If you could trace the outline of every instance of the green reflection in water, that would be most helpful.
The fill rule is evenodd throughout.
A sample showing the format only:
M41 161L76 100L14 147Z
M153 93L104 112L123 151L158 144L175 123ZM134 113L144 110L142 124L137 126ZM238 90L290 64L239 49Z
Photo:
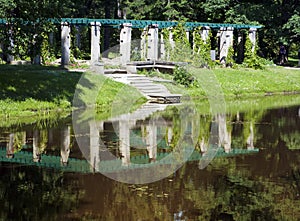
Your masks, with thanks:
M115 182L99 174L84 175L80 174L54 173L38 168L26 168L22 170L14 168L6 168L3 164L1 170L0 204L1 208L1 220L59 220L62 216L64 220L172 220L176 219L197 220L298 220L300 216L300 158L299 145L300 119L298 115L299 102L297 96L289 96L285 102L282 98L268 98L229 105L226 120L227 131L231 134L231 143L233 147L248 147L247 141L252 132L254 146L260 148L260 152L255 155L247 155L225 158L215 158L204 170L199 170L197 163L187 163L171 176L159 181L146 185L131 185ZM213 117L204 112L199 121L200 132L199 138L207 139L210 126ZM163 113L164 119L169 119L176 124L176 119L171 107ZM282 108L271 109L282 105ZM201 147L199 142L198 151Z

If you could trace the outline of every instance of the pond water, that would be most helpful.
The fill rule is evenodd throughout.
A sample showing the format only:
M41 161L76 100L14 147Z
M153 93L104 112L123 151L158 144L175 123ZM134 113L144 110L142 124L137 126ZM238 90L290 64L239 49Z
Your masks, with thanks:
M4 127L0 129L1 172L0 193L0 220L160 220L300 220L300 103L287 106L279 105L267 108L249 104L243 109L241 104L227 112L213 115L185 106L172 106L147 104L135 112L103 120L96 120L89 118L83 113L77 113L78 118L68 118L51 126L34 124L21 126ZM257 104L266 102L262 99Z

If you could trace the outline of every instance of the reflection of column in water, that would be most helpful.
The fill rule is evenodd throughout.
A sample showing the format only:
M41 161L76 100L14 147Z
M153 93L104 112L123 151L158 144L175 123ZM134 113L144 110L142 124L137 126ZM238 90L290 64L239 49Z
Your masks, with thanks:
M52 146L53 142L53 130L51 127L48 131L48 145L51 146Z
M41 161L41 157L39 147L39 132L38 130L34 130L33 135L33 161L35 162L39 162Z
M68 164L68 160L70 152L70 126L66 126L62 128L60 132L60 136L61 142L60 141L61 148L61 162L64 166Z
M143 142L143 143L147 144L147 138L148 134L147 133L147 129L145 125L143 123L141 126L141 137L143 138L141 138Z
M15 134L11 133L9 135L9 143L8 141L7 146L6 157L10 159L13 158L14 158L14 135Z
M205 142L205 138L203 136L200 142L200 148L202 155L206 155L205 154L207 151L208 147L208 143Z
M226 115L224 114L218 114L217 119L219 127L218 126L219 132L219 145L224 147L224 149L226 153L230 152L231 148L231 135L232 134L228 133L226 122Z
M172 141L173 135L173 128L169 126L167 129L167 141L169 146L170 146Z
M90 129L90 163L94 172L96 171L98 172L99 170L100 156L99 150L100 152L99 142L100 138L99 129L97 126L97 124L95 121L91 121L90 123L89 121Z
M155 162L157 157L157 127L154 123L150 123L150 124L146 126L147 130L147 149L149 156L150 162Z
M247 149L249 150L253 150L254 148L254 135L253 128L253 124L251 121L250 126L250 133L248 137L246 142L247 144Z
M119 123L119 147L122 158L122 165L124 166L128 166L130 163L130 132L129 123L128 121L120 120Z

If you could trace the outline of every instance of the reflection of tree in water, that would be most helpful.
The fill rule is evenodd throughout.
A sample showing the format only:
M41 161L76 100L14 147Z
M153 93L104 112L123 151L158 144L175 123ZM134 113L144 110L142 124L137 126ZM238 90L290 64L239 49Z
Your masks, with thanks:
M99 200L97 201L95 210L88 214L78 215L89 220L97 220L105 217L105 220L120 220L124 219L131 220L172 220L175 215L182 214L182 220L293 220L300 215L299 198L300 189L299 187L300 175L299 170L292 170L290 176L283 178L279 178L282 182L278 182L266 175L261 175L247 167L239 166L236 158L230 158L222 159L218 158L205 170L198 170L196 163L189 163L185 165L171 176L158 182L145 185L129 185L116 182L112 182L104 178L94 177L87 183L101 183L105 188L98 191L90 190L92 195ZM300 162L299 156L297 160L293 159L296 164ZM95 192L99 192L98 196L94 196Z
M2 169L0 185L0 206L1 210L0 215L0 220L43 220L47 221L54 220L58 220L60 215L65 213L75 208L78 204L79 200L84 193L78 189L78 183L73 180L66 182L63 178L63 173L43 170L35 167L14 167L16 168Z

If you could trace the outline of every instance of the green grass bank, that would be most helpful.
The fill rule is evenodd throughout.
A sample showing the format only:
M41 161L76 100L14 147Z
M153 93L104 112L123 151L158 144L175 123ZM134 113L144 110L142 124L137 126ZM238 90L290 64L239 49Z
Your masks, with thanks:
M9 65L0 65L0 118L3 120L17 121L21 119L29 119L33 117L46 118L51 117L55 117L59 114L65 115L71 111L73 98L78 82L84 73L64 69L57 67L34 66L28 65L21 66ZM105 82L101 88L100 92L96 98L96 109L99 114L105 115L109 115L109 111L112 103L124 103L127 99L135 100L138 105L145 102L147 100L141 97L140 93L136 89L111 80L98 74L97 80ZM124 96L115 96L120 93ZM88 75L93 75L90 73L85 73Z
M57 67L0 65L0 118L6 120L23 119L37 116L46 118L52 115L56 115L62 113L71 113L73 97L79 80L82 77L83 73L68 70ZM283 94L300 93L300 69L288 69L280 67L271 67L263 70L221 68L211 69L192 69L191 72L198 82L198 85L191 87L185 87L181 85L168 83L167 86L173 93L180 93L195 99L205 98L209 94L215 95L222 94L227 100L231 100L278 94ZM105 81L96 99L97 113L109 116L112 103L114 102L120 104L120 107L128 105L128 101L133 101L138 105L146 101L137 90L128 86L108 79L103 76L99 76L100 81ZM169 78L173 76L163 74L157 74Z
M181 93L196 99L207 96L221 94L228 99L235 98L246 98L260 96L286 94L291 94L300 93L300 68L296 68L270 67L262 70L258 70L243 68L236 69L226 68L205 69L193 68L189 68L188 72L195 78L197 83L189 87L181 86L183 85L165 84L173 93ZM168 79L172 78L172 76L166 76Z

